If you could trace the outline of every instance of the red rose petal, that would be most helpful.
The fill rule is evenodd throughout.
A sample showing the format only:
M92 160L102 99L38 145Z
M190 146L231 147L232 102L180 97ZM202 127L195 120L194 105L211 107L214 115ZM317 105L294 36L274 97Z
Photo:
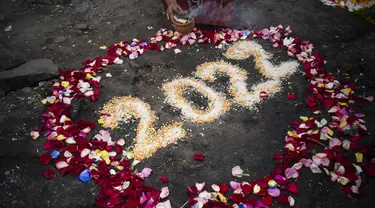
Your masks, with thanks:
M273 202L273 200L271 196L265 196L264 198L263 196L262 203L267 206L271 206Z
M47 153L48 154L44 154L40 155L40 164L43 165L47 165L52 159L51 155Z
M219 192L224 195L228 190L228 185L224 184L216 184L220 187L220 191Z
M187 187L187 189L186 190L189 196L193 196L197 194L198 192L197 188L195 187L197 186L190 186L192 187Z
M288 99L291 100L295 100L296 96L294 94L290 93L288 93Z
M169 182L168 178L165 176L161 176L160 179L162 183L165 183Z
M56 172L53 170L49 168L49 169L44 170L42 173L42 175L43 175L45 179L50 180L48 179L52 179L56 177Z
M194 158L193 156L194 160L199 161L204 161L205 159L205 155L203 154L194 154Z
M289 183L288 186L288 191L291 192L295 194L299 194L299 191L297 185L294 183Z
M246 184L242 186L242 190L245 195L247 195L251 193L252 193L253 189L252 191L253 187L249 184Z
M278 204L289 205L289 199L288 201L289 195L279 195L281 196L277 197L277 202L280 203Z

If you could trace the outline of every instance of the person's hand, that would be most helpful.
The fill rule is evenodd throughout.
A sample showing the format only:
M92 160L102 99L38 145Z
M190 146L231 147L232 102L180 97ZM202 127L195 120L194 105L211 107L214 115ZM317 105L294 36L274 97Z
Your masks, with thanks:
M181 8L177 3L176 3L169 5L169 6L166 13L168 19L171 20L174 16L175 15L183 10Z

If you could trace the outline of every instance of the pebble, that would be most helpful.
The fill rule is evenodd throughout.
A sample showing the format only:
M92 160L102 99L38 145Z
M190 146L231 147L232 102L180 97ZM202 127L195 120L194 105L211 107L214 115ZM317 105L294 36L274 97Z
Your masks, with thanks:
M47 46L43 46L42 49L44 52L47 48Z
M5 172L6 177L7 176L10 175L11 172L8 170L6 171Z
M54 38L54 42L56 43L60 43L64 42L67 38L63 36L58 36Z

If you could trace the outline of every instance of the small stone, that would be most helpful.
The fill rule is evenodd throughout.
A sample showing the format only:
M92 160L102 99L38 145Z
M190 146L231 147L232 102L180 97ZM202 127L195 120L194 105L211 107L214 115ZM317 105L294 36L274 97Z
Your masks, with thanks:
M10 25L3 30L6 32L8 32L12 30L12 26Z
M47 48L47 46L43 46L42 49L44 52Z
M53 60L43 59L33 60L26 63L18 67L13 69L0 72L0 87L5 93L33 85L41 81L44 81L53 78L58 77L58 66L51 61Z
M66 39L66 37L62 36L58 36L54 38L53 42L56 43L61 43L65 41Z
M7 176L10 175L11 172L8 170L6 171L5 172L4 174Z
M75 28L81 30L86 30L88 27L89 26L85 23L79 23L81 24L77 24L76 23Z

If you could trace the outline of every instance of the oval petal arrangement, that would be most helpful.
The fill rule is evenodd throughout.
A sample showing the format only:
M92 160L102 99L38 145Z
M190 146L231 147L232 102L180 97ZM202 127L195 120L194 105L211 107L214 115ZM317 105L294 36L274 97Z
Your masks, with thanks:
M340 183L348 196L354 197L359 196L363 172L371 176L375 176L375 161L373 152L370 147L360 145L360 141L368 132L363 114L358 112L360 103L372 101L373 97L356 96L357 87L348 81L340 81L324 69L325 60L317 53L313 52L314 46L311 42L291 37L291 28L280 26L259 30L245 29L241 30L223 29L212 31L204 31L196 28L189 34L185 35L166 29L161 29L148 41L134 39L130 42L124 41L113 45L108 48L106 56L83 61L83 69L60 71L59 80L53 83L52 94L42 101L47 108L42 115L42 126L29 133L34 140L44 136L47 140L43 146L47 153L40 155L40 163L44 165L53 164L61 175L72 174L83 182L94 180L101 188L95 202L98 207L153 207L164 208L171 207L170 201L166 199L169 194L168 186L158 190L144 184L144 180L152 173L152 169L146 167L140 172L134 172L133 167L151 154L136 146L134 151L125 148L125 141L122 137L114 140L108 131L101 130L92 138L87 137L96 126L92 121L72 120L70 112L71 104L80 99L98 100L100 96L100 74L106 66L123 63L122 56L134 59L151 50L162 51L173 48L177 54L176 45L213 44L220 49L228 44L236 42L225 55L234 59L242 59L253 56L261 74L272 79L268 85L256 86L253 94L248 93L244 84L246 77L242 70L223 62L212 62L198 67L195 76L207 81L215 80L214 73L221 72L226 74L232 79L230 91L234 98L228 102L223 95L207 89L203 82L190 78L179 79L167 84L173 86L175 90L167 95L167 101L180 108L189 119L197 123L210 121L223 113L234 103L251 108L252 103L260 101L278 90L279 80L292 72L283 70L283 64L277 67L266 63L270 57L260 49L254 40L259 39L269 40L275 48L285 49L288 56L297 62L288 62L287 69L296 69L298 63L303 69L305 77L310 84L307 90L312 94L304 99L311 113L291 123L292 128L287 133L283 152L273 155L277 162L274 171L258 180L237 182L228 181L205 188L205 182L198 182L186 189L190 198L187 203L192 207L269 207L275 202L293 207L296 203L292 195L300 193L296 183L302 167L308 168L314 173L324 173L334 182ZM120 112L110 103L106 104L98 122L103 126L116 128L119 120L134 117L144 122L137 132L137 141L139 145L145 145L151 153L184 136L185 132L180 123L167 125L158 130L153 129L152 123L156 118L148 104L139 99L129 97L113 98L112 103L118 103L125 109ZM207 112L192 108L181 97L181 89L187 85L195 87L209 98L213 104ZM232 169L232 176L242 180L246 175L239 165ZM56 171L52 168L47 168L42 174L47 180L56 177ZM196 154L193 159L201 161L205 160L205 154ZM151 145L148 136L159 141L157 148ZM160 182L164 184L170 182L166 176L160 176ZM355 161L350 160L349 150L354 153ZM159 135L166 135L169 141L164 141ZM294 94L288 94L288 99L295 100ZM118 112L113 118L109 114Z

